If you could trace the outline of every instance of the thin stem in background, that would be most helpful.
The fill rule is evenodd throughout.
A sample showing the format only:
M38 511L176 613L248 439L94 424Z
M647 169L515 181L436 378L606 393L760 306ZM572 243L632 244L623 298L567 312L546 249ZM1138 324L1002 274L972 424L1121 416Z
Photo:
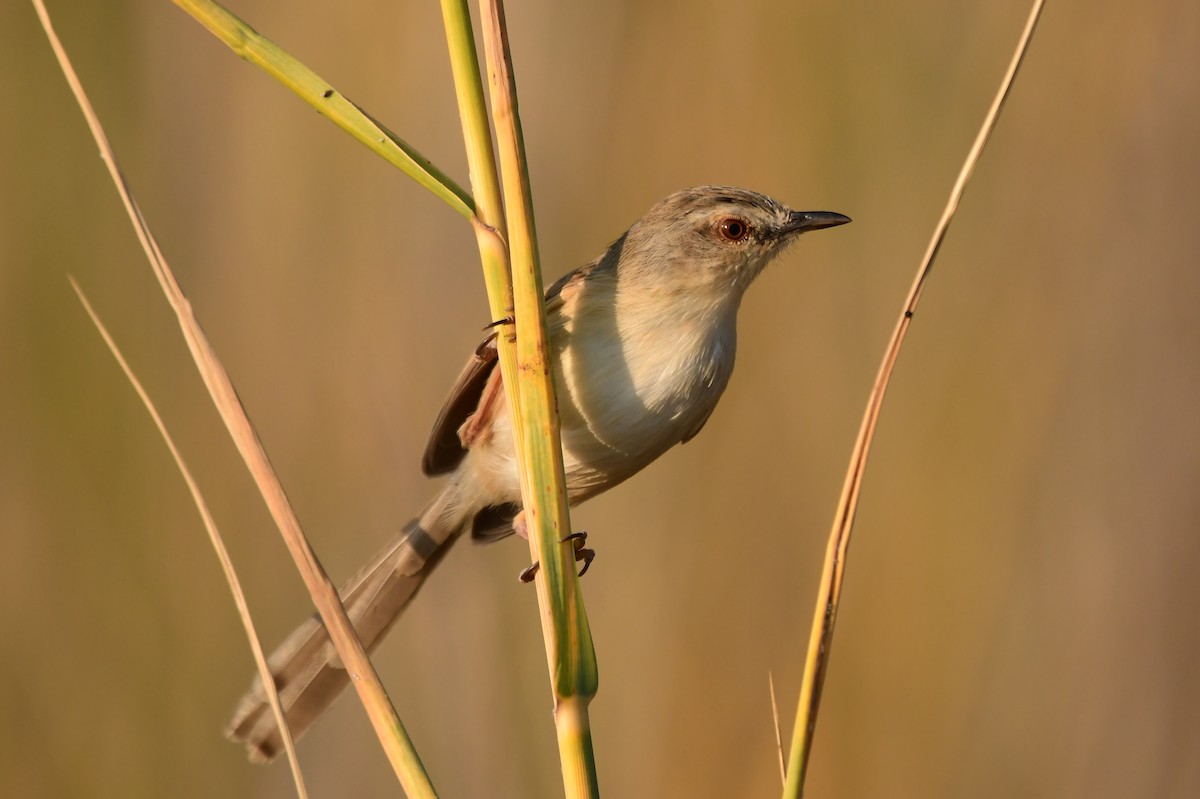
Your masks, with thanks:
M848 551L863 476L883 400L899 353L934 261L967 184L996 123L1028 48L1044 5L1044 0L1035 0L1006 74L964 163L925 253L884 356L859 431L829 537L805 666L783 799L798 799L802 794L840 599Z
M773 722L773 729L775 738L778 761L782 786L786 787L786 765L782 739L781 726L776 693L772 673L768 671L769 685Z
M277 690L239 580L220 532L194 478L151 399L125 359L115 342L73 277L68 278L85 310L151 417L183 478L216 553L247 636L254 660L279 728L298 796L302 799L309 799L294 747L294 742L280 703Z

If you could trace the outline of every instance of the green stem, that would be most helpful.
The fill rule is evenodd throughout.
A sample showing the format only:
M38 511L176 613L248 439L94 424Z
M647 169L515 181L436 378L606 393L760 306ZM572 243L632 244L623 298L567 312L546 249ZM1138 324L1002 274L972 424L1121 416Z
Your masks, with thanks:
M587 705L597 691L598 679L595 654L577 577L573 546L562 541L571 532L553 374L547 334L543 291L529 179L502 2L498 0L481 0L481 16L505 202L512 275L518 370L505 376L517 375L524 439L521 475L524 514L532 553L541 564L536 583L555 704L564 784L568 797L596 797L598 790Z
M352 102L336 91L318 75L266 37L262 36L246 23L213 0L172 0L244 59L257 66L291 90L320 113L440 198L465 217L470 218L475 211L471 196L421 154Z
M512 313L512 288L508 262L507 247L502 238L505 227L505 218L490 125L484 96L476 47L467 0L442 0L442 11L473 192L476 199L476 230L492 317L497 321ZM506 361L515 369L515 350L504 335L499 340L502 365ZM515 403L514 395L508 399Z

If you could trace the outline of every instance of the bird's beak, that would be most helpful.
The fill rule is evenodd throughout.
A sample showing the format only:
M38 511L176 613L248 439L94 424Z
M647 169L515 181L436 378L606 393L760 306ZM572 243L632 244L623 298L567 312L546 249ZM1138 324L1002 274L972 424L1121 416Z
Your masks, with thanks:
M842 225L853 221L848 217L839 213L820 211L810 211L804 212L794 211L789 214L788 222L781 228L780 233L784 235L798 234L803 232Z

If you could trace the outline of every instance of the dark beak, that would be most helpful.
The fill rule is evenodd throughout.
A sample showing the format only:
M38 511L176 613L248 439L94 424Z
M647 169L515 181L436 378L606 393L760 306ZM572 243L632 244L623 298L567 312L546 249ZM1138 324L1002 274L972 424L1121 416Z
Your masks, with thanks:
M791 212L788 221L780 231L782 235L798 234L803 232L842 225L853 221L848 217L834 212L814 211L806 212Z

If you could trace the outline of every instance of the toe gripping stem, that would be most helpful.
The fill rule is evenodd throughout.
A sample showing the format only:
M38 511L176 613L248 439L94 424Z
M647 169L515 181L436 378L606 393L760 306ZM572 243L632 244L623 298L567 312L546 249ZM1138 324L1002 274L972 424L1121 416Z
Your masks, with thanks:
M560 539L560 543L571 542L574 552L575 560L584 564L577 575L581 577L587 572L596 554L595 550L585 546L588 534L584 531L579 531L568 535ZM540 568L540 562L536 561L519 574L520 582L528 583L533 581Z

